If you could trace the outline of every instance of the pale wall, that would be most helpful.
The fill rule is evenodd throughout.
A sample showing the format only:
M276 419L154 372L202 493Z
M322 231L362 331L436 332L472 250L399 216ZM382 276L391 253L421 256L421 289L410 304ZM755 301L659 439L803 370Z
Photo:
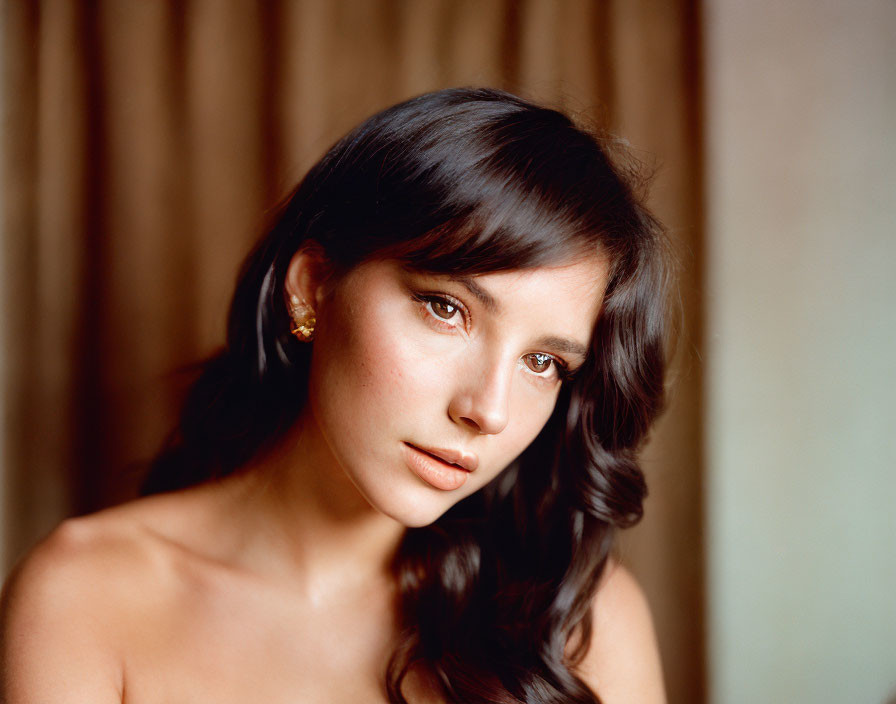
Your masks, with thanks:
M896 694L896 2L889 0L719 0L705 2L708 158L707 407L709 647L712 701L718 704L750 702L879 704Z

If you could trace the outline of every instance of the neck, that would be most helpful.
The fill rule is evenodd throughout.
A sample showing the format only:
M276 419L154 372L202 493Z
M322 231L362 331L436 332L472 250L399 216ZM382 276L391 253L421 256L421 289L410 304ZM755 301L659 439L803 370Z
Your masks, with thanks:
M313 592L329 593L334 585L349 587L369 582L373 578L389 580L391 563L406 528L401 524L373 509L337 463L313 420L306 417L274 448L258 459L232 480L229 504L240 524L239 553L251 568L296 580Z

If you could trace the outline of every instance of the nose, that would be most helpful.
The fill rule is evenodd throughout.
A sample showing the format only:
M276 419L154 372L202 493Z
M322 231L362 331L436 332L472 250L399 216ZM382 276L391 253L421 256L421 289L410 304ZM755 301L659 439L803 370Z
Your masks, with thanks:
M507 425L509 417L509 401L512 379L512 366L505 361L500 363L482 364L477 373L471 370L452 398L448 408L449 415L454 422L468 427L480 434L497 434L504 430Z

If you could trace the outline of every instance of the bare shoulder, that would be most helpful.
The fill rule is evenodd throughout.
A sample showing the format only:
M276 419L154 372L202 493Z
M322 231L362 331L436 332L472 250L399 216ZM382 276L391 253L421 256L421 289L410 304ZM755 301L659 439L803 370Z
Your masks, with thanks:
M593 633L588 651L576 669L585 682L600 696L603 704L664 704L665 700L661 666L656 637L648 604L642 589L630 572L612 559L608 564L592 604Z
M13 704L43 701L63 702L74 701L120 702L122 696L121 635L134 615L151 602L164 582L162 562L156 543L139 522L131 519L132 509L106 511L92 516L66 521L30 552L9 577L0 600L0 701Z

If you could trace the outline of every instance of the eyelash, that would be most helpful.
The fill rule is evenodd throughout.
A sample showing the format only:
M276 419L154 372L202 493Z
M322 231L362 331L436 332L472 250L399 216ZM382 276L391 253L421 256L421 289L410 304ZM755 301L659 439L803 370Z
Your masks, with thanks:
M454 318L447 319L435 314L431 307L433 303L450 306L460 313L464 320L464 329L468 328L471 317L468 309L461 301L445 293L414 293L411 297L420 304L430 323L436 325L441 329L453 329L460 326L451 324L447 321ZM567 364L561 359L546 353L531 353L527 356L541 355L550 359L554 370L560 382L566 382L573 378L575 372L570 370ZM542 379L547 379L546 375L527 368L530 373Z
M553 368L558 380L561 382L565 382L571 379L573 374L569 369L567 364L561 360L551 355L544 353L532 353L528 356L542 355L548 358L552 363ZM530 370L530 372L540 377L544 377L544 374Z
M446 319L439 316L433 311L431 307L433 303L445 305L455 308L461 315L464 320L464 329L468 328L471 318L471 316L466 306L460 301L452 296L442 293L437 294L433 293L413 293L413 299L420 303L430 319L444 329L452 329L460 326L447 322L455 317Z

